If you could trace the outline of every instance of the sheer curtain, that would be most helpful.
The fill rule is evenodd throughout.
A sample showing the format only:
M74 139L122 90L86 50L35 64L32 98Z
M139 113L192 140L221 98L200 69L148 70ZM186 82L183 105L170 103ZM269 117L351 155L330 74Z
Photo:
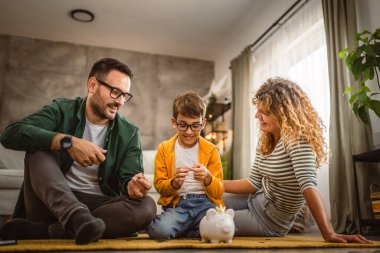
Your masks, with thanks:
M263 44L257 48L253 48L252 57L253 93L257 90L264 81L272 77L279 76L287 78L296 82L308 95L312 103L322 120L326 128L326 143L328 143L328 134L330 102L329 99L329 85L326 42L322 6L320 0L310 0L295 14L288 20ZM327 166L323 166L318 172L318 189L323 198L326 209L330 218L328 172ZM255 150L257 145L259 129L254 115L254 111L251 112L251 149Z

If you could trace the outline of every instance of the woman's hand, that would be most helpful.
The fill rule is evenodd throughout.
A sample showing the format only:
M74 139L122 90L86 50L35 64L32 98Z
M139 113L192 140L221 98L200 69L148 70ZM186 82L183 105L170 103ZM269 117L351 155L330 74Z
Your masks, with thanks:
M372 243L361 235L346 235L336 234L328 218L321 198L318 192L315 188L308 188L304 190L303 194L310 210L316 222L325 241L327 242L348 243L346 242L365 243Z
M324 238L326 242L330 242L345 243L351 242L358 243L374 243L371 241L366 239L366 238L359 234L352 235L348 235L336 234L334 233Z

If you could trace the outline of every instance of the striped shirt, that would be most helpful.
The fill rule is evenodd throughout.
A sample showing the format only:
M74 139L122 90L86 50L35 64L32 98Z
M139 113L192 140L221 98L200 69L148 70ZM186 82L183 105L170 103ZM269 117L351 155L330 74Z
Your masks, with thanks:
M257 153L247 181L249 181L256 189L263 188L264 195L281 211L294 214L298 212L305 202L303 195L304 190L311 187L315 188L317 184L316 177L316 157L309 143L303 142L292 144L286 150L281 138L272 153L268 155L262 155Z

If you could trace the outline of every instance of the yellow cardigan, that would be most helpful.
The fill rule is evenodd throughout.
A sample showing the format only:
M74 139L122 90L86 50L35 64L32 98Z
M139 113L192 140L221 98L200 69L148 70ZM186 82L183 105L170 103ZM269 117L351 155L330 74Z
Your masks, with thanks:
M158 193L160 193L160 197L157 203L163 206L167 206L171 203L175 207L179 200L179 196L176 190L171 186L171 182L173 179L175 168L175 156L174 147L178 136L177 134L169 140L163 142L159 145L155 159L154 185ZM212 176L212 182L207 186L203 186L205 192L210 200L217 205L224 205L222 199L222 195L224 191L224 187L222 182L223 178L223 173L221 161L217 148L213 144L201 137L198 138L199 145L198 160L202 164L207 168Z

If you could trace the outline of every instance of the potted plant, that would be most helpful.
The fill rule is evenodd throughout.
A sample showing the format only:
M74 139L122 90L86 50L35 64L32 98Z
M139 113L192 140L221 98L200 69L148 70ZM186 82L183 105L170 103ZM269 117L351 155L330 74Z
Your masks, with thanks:
M345 89L344 94L350 94L349 102L354 113L361 121L367 124L369 123L369 119L368 110L373 110L380 119L380 102L377 98L380 93L378 92L373 92L366 84L367 81L375 79L377 83L377 87L380 91L380 83L379 79L380 69L380 27L375 32L371 33L366 30L360 33L356 34L355 39L361 45L356 48L351 50L347 48L338 53L340 58L345 58L345 63L352 74L353 74L355 81L359 81L358 87L349 86Z

